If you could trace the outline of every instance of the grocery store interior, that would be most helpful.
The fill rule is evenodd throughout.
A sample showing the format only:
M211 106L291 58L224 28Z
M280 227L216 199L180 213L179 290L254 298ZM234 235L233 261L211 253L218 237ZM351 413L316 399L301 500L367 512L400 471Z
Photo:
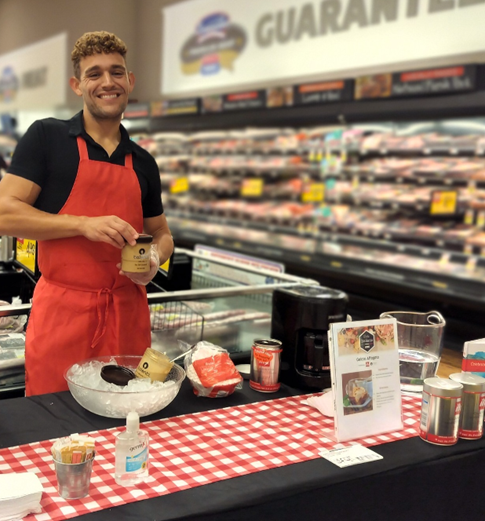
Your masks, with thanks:
M46 471L41 514L26 518L53 521L79 516L92 521L109 521L117 511L120 519L202 521L257 519L285 521L325 511L325 519L357 521L365 515L383 521L475 518L483 509L476 501L484 487L475 469L485 461L482 402L474 442L458 439L459 407L452 411L455 433L430 440L423 427L421 393L429 376L449 377L462 371L464 347L473 342L485 359L485 40L483 36L484 0L153 0L0 0L0 179L7 174L19 141L37 119L70 119L83 109L83 100L70 88L72 47L82 34L93 31L113 32L127 44L126 64L137 80L121 122L132 140L154 157L160 174L162 204L176 251L147 286L152 348L178 361L173 394L158 402L98 397L88 404L86 388L72 380L72 366L64 375L70 390L25 398L25 339L34 291L40 279L37 242L29 237L0 236L0 417L12 418L13 429L0 419L0 472L36 468L35 461L17 466L19 451L6 454L13 446L38 443L75 432L97 432L97 441L124 424L128 413L136 409L152 435L166 432L167 454L162 443L153 448L151 480L130 496L112 480L110 462L96 470L89 498L58 498L54 470ZM333 442L357 439L341 437L346 425L370 435L362 443L380 455L366 456L349 469L326 467L312 453L322 413L335 418L335 439L323 446L333 451ZM212 394L189 377L190 359L201 340L225 352L244 380L224 394ZM401 343L396 351L393 398L373 395L371 376L388 377L393 371L378 365L392 351L379 327L390 320ZM333 390L333 412L301 413L301 393ZM366 370L344 371L338 385L331 379L360 348L354 346L357 334L367 359ZM252 444L262 430L283 455L267 459ZM265 404L277 403L277 414L295 414L272 430L264 424ZM230 431L233 411L245 411L248 435ZM398 394L398 430L382 411ZM231 437L244 440L243 456L220 447ZM264 380L263 361L273 359L280 381ZM443 476L461 476L453 494L443 495ZM211 453L206 468L191 461L191 445L201 454ZM359 380L366 401L351 401L349 387ZM371 412L381 431L374 428L361 412ZM335 406L342 381L345 406ZM282 344L281 359L267 354ZM381 361L369 353L379 342ZM166 453L174 465L161 468ZM368 490L380 491L369 504ZM26 448L21 458L36 459ZM98 461L107 456L100 447Z
M485 300L485 121L483 111L485 96L485 51L470 34L470 47L448 45L411 50L394 64L398 50L362 59L351 53L319 63L312 57L300 65L297 44L284 68L268 70L262 78L246 69L235 79L244 52L234 58L231 75L222 67L220 74L185 74L171 70L179 55L169 46L181 17L171 10L178 2L106 0L101 10L98 2L6 0L0 1L1 131L0 149L7 168L17 140L37 118L54 117L69 119L83 107L68 85L71 69L69 54L77 38L86 31L102 29L116 33L128 46L128 64L137 81L123 121L132 138L154 156L160 169L164 209L177 247L193 250L198 244L257 258L283 265L287 274L314 279L323 286L344 291L349 296L348 313L355 320L375 318L387 310L439 311L446 320L445 341L446 361L459 366L463 342L485 337L483 314ZM2 239L0 299L10 303L15 296L27 305L39 274L37 269L18 269L13 238ZM175 274L168 280L163 276L147 291L190 289L190 260L180 253L174 261ZM280 11L261 17L255 30L262 54L267 48L276 56L278 39L263 41L276 27ZM300 36L303 53L311 44L339 50L344 43L343 36L335 43L310 34ZM428 24L446 14L460 26L460 15L470 16L472 9L432 14ZM350 44L370 29L354 22L345 37ZM381 11L375 30L382 30L400 14ZM21 85L9 92L9 71ZM165 8L174 21L164 26L162 12ZM247 52L258 52L247 33ZM422 72L414 81L400 72ZM422 25L416 25L416 38L422 37Z

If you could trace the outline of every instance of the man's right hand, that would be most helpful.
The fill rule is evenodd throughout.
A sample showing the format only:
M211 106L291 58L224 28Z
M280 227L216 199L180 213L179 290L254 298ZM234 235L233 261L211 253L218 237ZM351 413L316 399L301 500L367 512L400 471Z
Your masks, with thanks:
M92 241L100 242L104 242L118 248L122 248L127 243L134 246L139 235L131 225L116 216L102 216L100 217L82 217L81 228L81 232L83 236Z

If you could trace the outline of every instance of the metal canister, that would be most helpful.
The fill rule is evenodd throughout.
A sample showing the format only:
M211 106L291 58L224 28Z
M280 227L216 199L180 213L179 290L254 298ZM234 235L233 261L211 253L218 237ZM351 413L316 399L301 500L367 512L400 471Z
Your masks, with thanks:
M459 438L473 440L482 438L483 433L485 402L485 378L471 373L462 372L452 374L448 377L452 380L460 383L463 387L461 410L458 434Z
M436 377L432 377L424 380L422 396L421 415L419 434L422 439L430 443L441 445L452 445L457 443L463 386L458 382L448 379Z
M280 387L279 378L280 360L282 349L282 344L279 340L271 339L259 339L254 340L251 352L251 359L249 384L252 389L262 392L276 392Z

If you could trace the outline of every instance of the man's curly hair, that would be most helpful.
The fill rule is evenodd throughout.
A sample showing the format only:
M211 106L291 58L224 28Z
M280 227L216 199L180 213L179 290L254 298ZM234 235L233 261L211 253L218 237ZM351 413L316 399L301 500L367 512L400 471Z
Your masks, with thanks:
M124 59L128 50L125 43L119 38L115 34L104 31L97 31L95 32L88 32L81 36L76 42L73 50L71 54L71 58L73 65L75 78L80 79L80 60L85 57L100 53L110 54L113 53L119 53Z

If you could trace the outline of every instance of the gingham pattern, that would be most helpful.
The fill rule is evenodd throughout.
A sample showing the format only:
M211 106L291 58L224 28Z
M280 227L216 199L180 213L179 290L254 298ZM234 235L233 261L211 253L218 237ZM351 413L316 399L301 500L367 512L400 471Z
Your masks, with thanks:
M50 450L54 439L0 450L0 473L33 471L39 476L44 488L41 513L28 515L27 520L46 521L65 519L115 506L175 492L235 477L318 458L320 449L349 446L356 443L371 446L416 436L420 413L420 397L403 396L404 430L344 443L337 443L330 438L334 431L333 420L324 416L315 409L303 403L309 395L302 395L198 413L142 423L141 427L150 433L150 474L147 481L135 487L127 488L117 485L114 479L114 436L121 428L91 432L91 436L95 438L97 454L94 463L89 497L78 500L65 500L58 495L56 488L56 478Z

